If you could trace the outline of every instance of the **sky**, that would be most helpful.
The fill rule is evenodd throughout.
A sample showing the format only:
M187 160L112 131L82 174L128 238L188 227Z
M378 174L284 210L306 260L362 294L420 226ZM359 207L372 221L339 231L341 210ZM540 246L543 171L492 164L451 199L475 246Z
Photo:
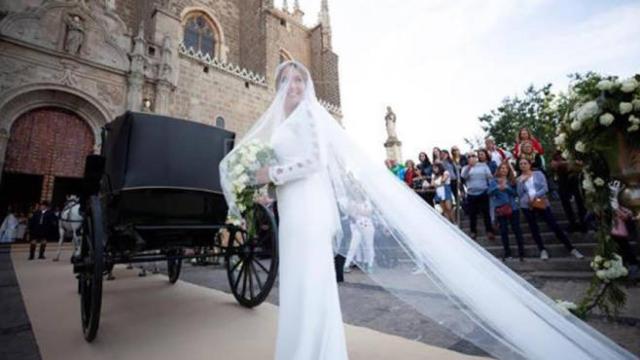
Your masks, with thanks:
M567 89L569 73L592 71L626 77L640 72L640 2L636 0L401 0L329 0L334 52L338 53L342 105L344 126L358 144L375 158L384 159L386 134L384 118L387 106L391 106L397 116L397 132L403 144L403 157L415 159L419 151L426 150L429 154L434 146L449 148L455 144L467 149L463 139L484 136L477 117L498 106L505 97L520 94L531 84L538 86L553 82L555 92ZM299 0L308 25L316 24L321 0Z

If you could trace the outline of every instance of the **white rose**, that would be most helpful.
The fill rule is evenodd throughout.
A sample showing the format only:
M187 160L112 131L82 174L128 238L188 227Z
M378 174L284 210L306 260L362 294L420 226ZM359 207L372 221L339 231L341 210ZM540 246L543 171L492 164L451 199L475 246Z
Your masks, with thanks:
M600 124L604 126L608 126L612 124L613 123L615 119L613 115L609 113L605 113L599 117Z
M634 115L630 115L628 120L629 120L630 123L635 124L640 124L640 118L639 118Z
M580 130L581 126L582 126L582 122L576 120L571 123L570 128L574 131L576 131Z
M594 261L598 263L602 261L603 259L600 255L596 255L594 258Z
M604 280L606 279L606 272L603 270L598 270L597 272L596 270L596 275L599 279Z
M598 177L599 178L597 178L593 181L595 185L600 187L604 186L605 182L603 179Z
M640 111L640 99L635 99L630 103L632 103L634 110L639 111Z
M637 131L640 127L638 124L635 124L631 126L627 129L628 132L632 132Z
M590 178L584 178L582 182L583 189L587 192L592 193L596 191L596 190L593 183Z
M628 102L621 102L619 105L619 110L621 114L625 114L631 112L633 109L633 104Z
M606 91L611 90L614 84L612 81L608 80L601 80L596 86L598 89L602 91Z
M559 146L563 145L564 144L566 140L566 136L568 136L564 133L560 133L554 140L555 144Z
M604 268L608 268L607 269L611 267L612 263L611 265L611 261L608 260L603 263Z
M564 150L562 153L562 157L567 160L570 159L571 155L571 154L568 150Z
M632 92L639 86L638 81L633 78L626 79L628 80L623 81L621 87L621 91L628 93Z
M583 105L578 109L577 116L577 120L581 122L585 120L587 120L599 114L600 110L600 109L596 101L589 101Z
M575 150L579 152L586 153L586 146L582 141L578 141L575 145Z

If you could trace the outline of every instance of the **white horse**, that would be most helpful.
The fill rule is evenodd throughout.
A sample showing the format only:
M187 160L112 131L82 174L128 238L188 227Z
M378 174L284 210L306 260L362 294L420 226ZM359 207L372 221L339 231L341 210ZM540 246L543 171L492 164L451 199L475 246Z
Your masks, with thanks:
M59 222L59 238L57 255L52 261L59 261L62 244L66 235L71 235L73 240L74 252L74 256L79 256L81 236L79 233L79 228L81 230L83 218L80 213L80 207L79 198L75 195L68 195L63 209L60 213Z

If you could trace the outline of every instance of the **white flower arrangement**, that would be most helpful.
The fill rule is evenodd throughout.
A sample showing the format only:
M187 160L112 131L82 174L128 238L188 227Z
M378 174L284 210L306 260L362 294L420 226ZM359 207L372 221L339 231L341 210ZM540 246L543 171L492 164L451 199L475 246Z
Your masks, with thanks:
M576 116L578 121L581 122L590 119L594 117L600 113L600 108L595 100L587 102L579 108Z
M582 153L586 153L587 149L587 147L585 143L581 141L577 141L575 145L575 150Z
M635 124L640 124L640 118L639 118L634 115L630 115L628 119L630 123Z
M638 88L639 84L637 80L634 78L630 78L625 80L621 83L621 91L626 93L630 93L634 91Z
M560 310L566 313L570 313L572 310L576 310L579 308L576 304L572 302L559 299L556 299L556 304Z
M640 128L640 126L637 124L635 124L627 128L627 131L630 132L634 132L639 130Z
M566 134L561 132L554 140L554 143L559 146L561 146L565 144L567 136Z
M599 117L599 121L601 125L605 126L609 126L610 125L614 122L615 118L612 114L608 113L605 113Z
M590 263L591 267L596 273L597 277L604 282L608 282L617 278L624 277L628 275L628 270L624 267L622 259L620 255L614 253L612 259L606 259L601 256L597 255Z
M258 184L255 177L257 171L266 166L272 165L275 161L275 155L271 147L257 139L254 139L241 145L235 152L229 164L230 174L233 179L230 185L237 209L241 213L247 210L253 203L256 192L267 187L268 184ZM243 221L236 216L230 215L227 221L239 226ZM260 190L255 186L262 186Z
M605 181L602 178L598 177L592 182L596 185L596 186L601 187L605 185Z
M632 106L633 104L633 109L637 111L640 111L640 99L633 99L631 102Z
M571 130L576 131L580 130L582 126L582 122L577 120L574 120L570 125Z
M632 111L633 111L633 104L629 102L620 102L619 107L620 114L626 114Z
M596 86L599 90L604 91L608 91L612 89L614 85L614 82L610 80L606 80L606 79L598 82L598 83Z

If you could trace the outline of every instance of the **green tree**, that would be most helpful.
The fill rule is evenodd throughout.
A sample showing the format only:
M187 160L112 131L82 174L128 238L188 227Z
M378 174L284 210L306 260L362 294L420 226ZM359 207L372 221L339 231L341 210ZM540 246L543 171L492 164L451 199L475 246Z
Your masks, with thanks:
M552 84L548 84L540 88L536 88L532 85L527 88L523 94L505 98L497 108L479 117L482 128L486 134L494 138L497 145L511 151L514 146L518 132L522 128L528 128L531 132L541 143L545 151L545 155L549 154L555 147L553 141L555 134L555 130L560 118L556 103L557 97L551 91Z

